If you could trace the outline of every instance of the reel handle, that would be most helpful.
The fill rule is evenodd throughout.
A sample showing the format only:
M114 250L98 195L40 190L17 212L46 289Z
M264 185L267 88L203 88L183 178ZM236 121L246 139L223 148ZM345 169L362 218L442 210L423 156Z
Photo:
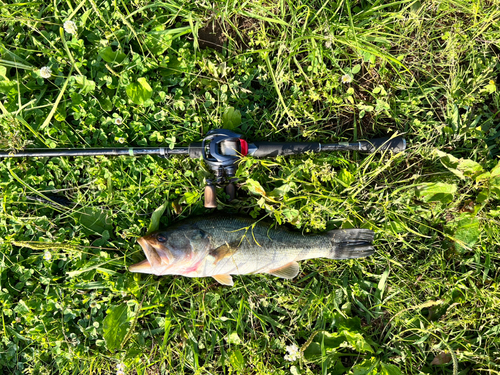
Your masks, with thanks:
M217 206L216 186L209 184L205 187L204 206L207 208L216 208Z
M235 184L231 181L227 186L226 184L225 190L226 194L230 195L229 196L229 202L235 199L236 195L236 189Z

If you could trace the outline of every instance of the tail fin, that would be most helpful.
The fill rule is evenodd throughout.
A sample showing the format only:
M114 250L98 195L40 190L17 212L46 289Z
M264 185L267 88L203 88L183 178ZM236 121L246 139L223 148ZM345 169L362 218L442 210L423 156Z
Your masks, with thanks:
M333 246L329 254L328 258L335 259L350 259L370 256L375 252L372 246L372 242L374 238L374 232L366 229L345 229L343 230L333 230L328 232L328 234L331 238L331 242Z

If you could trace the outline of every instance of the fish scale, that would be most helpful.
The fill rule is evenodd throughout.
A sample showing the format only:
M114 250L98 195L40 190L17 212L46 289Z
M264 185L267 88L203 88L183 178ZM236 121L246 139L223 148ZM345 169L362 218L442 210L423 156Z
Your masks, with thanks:
M320 235L314 235L304 236L299 233L294 233L282 228L278 230L271 228L266 223L258 222L252 227L253 222L249 220L234 220L230 218L223 217L213 220L201 220L196 223L198 227L208 233L213 233L211 240L212 248L218 248L226 244L240 244L237 251L229 257L221 260L216 265L209 261L205 262L204 272L199 276L210 276L214 274L242 274L263 272L278 268L282 265L290 262L326 256L330 250L331 244L328 237Z
M138 240L147 256L146 260L129 268L133 272L151 273L157 275L181 275L189 277L213 277L222 284L233 285L231 275L239 275L257 273L269 273L279 277L292 278L299 272L298 261L316 258L345 259L364 257L373 254L372 242L374 234L371 230L361 229L335 230L322 234L306 235L291 231L284 227L275 227L272 223L236 216L215 215L184 220L166 230L155 232Z

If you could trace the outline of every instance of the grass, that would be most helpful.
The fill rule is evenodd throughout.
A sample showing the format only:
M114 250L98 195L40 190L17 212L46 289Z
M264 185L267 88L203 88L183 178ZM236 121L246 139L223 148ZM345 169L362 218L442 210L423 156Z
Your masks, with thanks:
M0 367L5 374L117 374L117 364L124 364L126 374L234 374L500 374L499 208L500 190L499 144L500 11L496 2L487 0L401 1L350 1L210 2L88 1L21 2L0 0L0 142L3 150L27 147L110 147L170 144L185 145L201 139L208 130L232 125L249 140L338 142L404 133L409 149L400 155L323 154L261 160L246 158L238 169L239 200L228 204L220 188L220 209L259 217L265 215L305 232L362 226L376 231L376 254L367 259L343 261L315 260L302 262L300 275L290 282L264 275L236 277L234 288L222 287L212 280L130 274L126 267L144 258L135 240L147 231L153 212L165 203L162 225L203 213L202 193L209 171L200 160L116 157L1 160L0 267ZM52 199L55 194L71 200L70 208L28 198L38 196ZM64 21L76 22L77 36L63 31ZM206 49L207 30L215 30L217 43ZM43 65L52 70L50 79L39 76ZM340 82L348 74L351 83Z

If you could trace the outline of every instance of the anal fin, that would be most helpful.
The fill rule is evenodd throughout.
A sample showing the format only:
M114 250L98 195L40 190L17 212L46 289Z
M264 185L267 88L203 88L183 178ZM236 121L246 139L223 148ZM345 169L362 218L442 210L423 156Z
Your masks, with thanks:
M222 274L218 275L213 275L212 277L218 282L223 285L232 286L234 285L234 283L231 275L227 274Z
M298 275L299 271L299 264L295 261L293 261L279 268L272 270L269 271L269 274L274 275L274 276L286 279L292 279Z

